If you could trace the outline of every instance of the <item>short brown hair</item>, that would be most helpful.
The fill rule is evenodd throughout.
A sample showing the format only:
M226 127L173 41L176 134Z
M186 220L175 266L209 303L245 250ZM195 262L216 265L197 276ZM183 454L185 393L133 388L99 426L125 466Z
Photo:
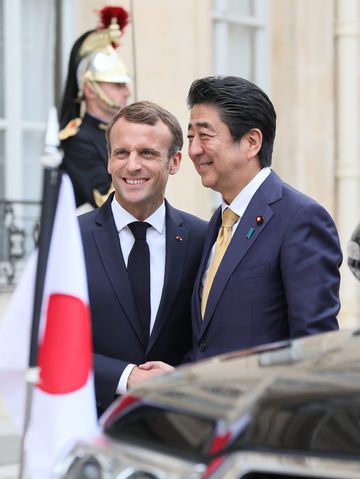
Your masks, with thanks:
M154 125L159 121L161 121L168 127L172 137L172 141L168 151L169 159L174 154L182 149L183 143L183 136L181 127L175 116L165 109L158 105L149 101L140 101L131 104L120 109L111 120L107 128L106 135L109 157L111 153L110 142L110 133L115 123L122 118L130 122L143 124Z

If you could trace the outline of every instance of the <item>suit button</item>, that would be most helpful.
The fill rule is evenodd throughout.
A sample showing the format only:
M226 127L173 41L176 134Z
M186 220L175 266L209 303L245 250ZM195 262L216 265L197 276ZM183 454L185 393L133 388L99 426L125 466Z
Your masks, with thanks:
M199 352L204 352L206 350L207 346L205 342L201 342L200 344L199 342Z

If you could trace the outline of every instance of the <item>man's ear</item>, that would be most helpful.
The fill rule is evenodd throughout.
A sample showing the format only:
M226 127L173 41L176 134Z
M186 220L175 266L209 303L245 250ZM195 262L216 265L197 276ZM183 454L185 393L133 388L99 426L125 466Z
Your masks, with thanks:
M176 174L178 171L179 170L182 157L180 150L173 155L172 156L170 160L169 174L172 175Z
M253 128L247 133L248 137L248 142L249 152L251 157L256 156L260 150L262 145L263 136L261 130L257 128Z

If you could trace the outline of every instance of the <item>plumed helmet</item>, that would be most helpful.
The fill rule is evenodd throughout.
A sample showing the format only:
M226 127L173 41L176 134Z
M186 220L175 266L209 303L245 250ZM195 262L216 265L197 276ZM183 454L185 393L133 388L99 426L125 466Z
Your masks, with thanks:
M80 103L83 96L83 88L86 81L99 82L124 83L129 83L131 79L127 72L127 69L118 52L119 41L124 29L128 23L128 14L126 10L121 7L106 6L98 12L100 23L99 27L95 30L88 31L79 37L74 44L71 51L67 79L60 112L60 126L63 127L72 119L79 116L80 107Z
M360 223L352 234L351 239L348 244L348 265L350 269L357 279L360 280Z
M127 12L124 16L125 10L120 7L105 7L99 12L102 20L101 28L89 34L84 40L79 49L79 57L80 59L77 70L77 80L80 93L85 80L118 83L126 83L130 82L130 78L127 73L125 65L122 61L116 49L119 43L120 37L128 19Z

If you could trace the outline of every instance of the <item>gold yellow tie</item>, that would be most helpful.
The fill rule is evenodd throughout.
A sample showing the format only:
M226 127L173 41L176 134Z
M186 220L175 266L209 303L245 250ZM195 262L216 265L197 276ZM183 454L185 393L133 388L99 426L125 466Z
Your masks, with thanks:
M203 291L201 305L201 317L204 318L208 298L211 287L218 268L232 237L232 227L238 220L240 217L229 208L226 208L223 213L222 224L219 231L215 246L215 250L213 258L208 270L205 281Z

